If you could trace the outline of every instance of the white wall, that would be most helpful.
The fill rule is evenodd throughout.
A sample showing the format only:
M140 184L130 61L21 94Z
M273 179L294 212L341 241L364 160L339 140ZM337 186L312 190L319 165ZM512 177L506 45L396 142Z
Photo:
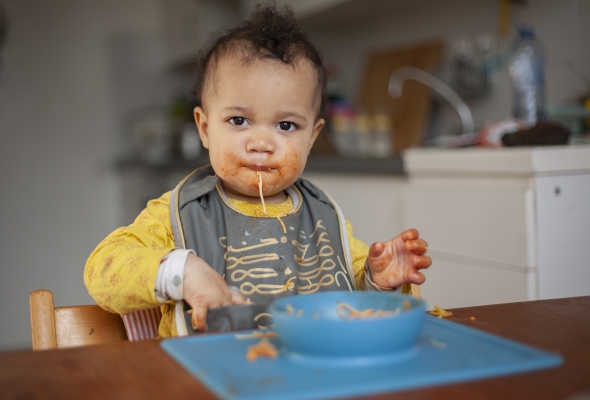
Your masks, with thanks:
M513 6L511 16L511 35L503 38L499 32L499 1L483 0L421 0L412 2L399 2L398 6L370 18L363 17L369 13L363 10L357 19L347 20L339 29L323 29L315 25L309 32L311 40L318 45L326 60L334 63L340 68L341 82L348 97L355 101L364 77L365 60L371 52L377 50L401 48L437 39L442 40L448 48L452 40L468 37L472 38L484 34L496 38L500 50L505 50L507 41L514 36L516 22L526 22L535 27L537 35L545 45L548 59L546 77L548 103L554 104L570 100L589 89L580 78L573 73L568 65L571 64L590 78L590 18L590 2L585 0L528 0L526 6ZM511 97L509 80L505 68L501 71L500 82L497 93L490 99L469 102L477 128L485 123L508 117L510 113ZM443 104L440 126L435 127L439 133L448 134L451 127L458 125L458 119L447 105Z
M57 1L2 0L10 19L8 42L0 52L0 185L1 189L0 226L0 350L30 347L30 329L28 295L33 290L45 288L54 292L56 305L93 303L83 284L83 270L86 259L96 244L119 224L120 202L116 175L109 168L114 150L116 125L109 54L109 41L114 35L124 33L149 33L161 31L158 0L95 0L91 1L63 0Z

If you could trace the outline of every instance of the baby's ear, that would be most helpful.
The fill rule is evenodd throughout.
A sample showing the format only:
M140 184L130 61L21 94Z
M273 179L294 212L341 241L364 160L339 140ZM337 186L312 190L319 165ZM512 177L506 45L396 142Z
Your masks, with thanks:
M197 126L202 143L205 148L209 149L208 136L208 128L207 117L202 107L195 107L194 112L194 116L195 122Z
M312 135L309 147L310 151L314 143L322 129L325 124L325 120L321 118L319 118L315 123L314 127L313 128Z

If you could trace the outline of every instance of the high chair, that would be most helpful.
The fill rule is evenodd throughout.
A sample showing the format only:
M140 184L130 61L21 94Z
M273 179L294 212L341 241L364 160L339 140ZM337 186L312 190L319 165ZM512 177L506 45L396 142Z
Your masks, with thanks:
M38 290L30 293L30 310L33 350L52 349L107 343L127 340L127 335L123 321L120 315L111 313L101 308L97 305L89 305L62 307L54 308L54 301L52 292L45 290Z

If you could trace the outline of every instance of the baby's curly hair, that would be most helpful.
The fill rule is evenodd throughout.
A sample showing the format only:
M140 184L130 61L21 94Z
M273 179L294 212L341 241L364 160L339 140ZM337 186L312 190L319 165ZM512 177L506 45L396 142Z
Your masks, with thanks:
M196 80L193 92L197 105L203 107L202 95L204 88L214 80L217 63L230 54L240 54L243 62L248 63L255 60L266 59L278 60L289 65L294 65L297 61L308 60L317 72L317 88L319 100L317 118L324 117L326 102L326 95L327 73L319 53L316 49L302 32L292 10L289 6L285 6L279 11L273 1L264 5L258 4L247 21L213 39L211 43L202 49L196 63Z

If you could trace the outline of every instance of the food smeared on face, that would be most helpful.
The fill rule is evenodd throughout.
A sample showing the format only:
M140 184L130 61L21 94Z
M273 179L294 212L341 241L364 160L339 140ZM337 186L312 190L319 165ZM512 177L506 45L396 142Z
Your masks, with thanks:
M301 60L287 66L277 61L263 59L251 60L238 54L224 56L223 62L216 63L216 79L215 90L207 89L203 91L203 107L195 108L195 117L204 147L208 149L212 166L228 197L254 202L263 201L267 204L278 204L286 198L284 190L293 184L302 174L312 145L324 124L324 120L318 117L317 72L308 61Z

